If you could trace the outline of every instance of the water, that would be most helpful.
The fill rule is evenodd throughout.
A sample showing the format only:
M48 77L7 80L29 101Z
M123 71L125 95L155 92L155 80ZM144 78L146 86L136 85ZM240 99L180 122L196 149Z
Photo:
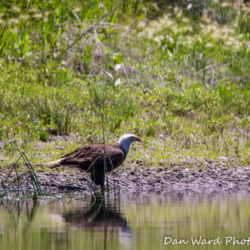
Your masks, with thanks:
M143 249L176 249L250 249L250 244L246 241L250 235L250 217L249 194L248 190L238 192L223 192L203 194L188 192L169 192L158 194L151 194L145 193L137 194L125 193L115 199L111 196L105 199L105 203L101 201L78 201L74 200L62 201L53 201L43 200L36 202L26 200L14 201L3 201L0 206L0 249L17 250L29 250L100 249L114 250L119 249L133 249L138 250ZM200 240L200 235L203 240L204 245L193 244L192 239ZM234 236L237 241L245 245L240 245L233 241ZM226 237L233 237L227 239L229 242L226 245ZM163 244L168 242L173 241L167 245ZM209 240L215 240L209 244Z

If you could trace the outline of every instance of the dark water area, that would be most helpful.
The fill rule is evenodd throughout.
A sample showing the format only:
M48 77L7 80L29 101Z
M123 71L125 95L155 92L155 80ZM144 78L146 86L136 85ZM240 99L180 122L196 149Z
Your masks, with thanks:
M250 221L249 190L235 191L202 193L170 191L163 193L125 193L115 197L111 195L104 200L98 199L53 201L49 200L40 200L36 202L29 200L3 200L0 205L0 249L36 250L93 249L201 249L250 249L250 231Z

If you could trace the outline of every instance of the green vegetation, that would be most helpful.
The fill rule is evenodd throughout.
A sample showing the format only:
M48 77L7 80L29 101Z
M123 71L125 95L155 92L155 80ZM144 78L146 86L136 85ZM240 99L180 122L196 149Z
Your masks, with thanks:
M9 1L5 0L0 2L0 141L2 166L13 162L12 148L8 142L13 139L17 140L21 148L28 152L32 162L41 163L48 159L52 160L84 143L90 143L102 141L104 127L106 141L112 141L125 133L133 133L143 137L143 143L133 154L132 161L139 158L148 166L168 161L178 162L182 158L216 158L223 156L246 165L250 159L249 103L250 97L250 78L249 7L238 1L206 1L198 8L195 1L178 7L169 5L159 6L151 1L101 1L53 0ZM54 135L68 136L65 141L62 137L53 139Z

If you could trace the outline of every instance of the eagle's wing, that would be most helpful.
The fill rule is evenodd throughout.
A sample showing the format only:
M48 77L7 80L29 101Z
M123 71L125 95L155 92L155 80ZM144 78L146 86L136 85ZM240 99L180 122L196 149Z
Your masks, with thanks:
M105 144L105 152L104 149L104 145L102 144L97 144L89 146L81 147L80 147L76 150L66 155L62 156L60 164L62 165L69 166L73 166L82 168L84 170L88 170L88 169L91 165L91 164L96 166L94 167L103 166L104 166L104 159L106 162L106 164L108 168L112 168L111 169L107 171L111 171L113 166L113 168L115 168L119 166L125 159L125 155L123 151L118 144L112 143L107 143L109 144Z

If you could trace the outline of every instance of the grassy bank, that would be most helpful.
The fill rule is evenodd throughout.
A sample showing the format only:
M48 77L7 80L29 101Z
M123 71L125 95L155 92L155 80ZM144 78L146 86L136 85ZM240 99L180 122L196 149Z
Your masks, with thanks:
M250 67L249 32L249 7L238 1L229 2L209 1L203 7L202 13L195 11L195 3L179 8L171 5L160 7L149 1L116 2L107 0L81 3L81 1L20 1L14 4L4 1L0 4L0 24L1 28L0 41L0 126L1 166L13 162L13 149L9 141L15 139L23 150L28 153L33 163L39 163L54 159L80 145L102 141L104 128L106 141L113 141L125 133L135 133L143 138L143 145L135 145L131 152L131 163L139 159L145 166L154 166L166 162L180 162L184 159L210 158L215 159L224 156L239 164L247 165L250 158L249 104L250 90L249 71Z

